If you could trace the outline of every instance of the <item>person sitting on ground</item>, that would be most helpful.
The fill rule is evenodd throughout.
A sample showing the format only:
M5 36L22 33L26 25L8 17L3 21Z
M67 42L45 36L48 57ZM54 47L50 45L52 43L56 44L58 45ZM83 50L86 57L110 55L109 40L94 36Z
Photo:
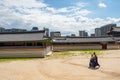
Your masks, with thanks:
M99 68L100 66L98 62L98 58L95 52L93 53L94 63L94 67L97 68L95 67Z
M89 64L89 68L95 68L95 66L93 54L92 53Z

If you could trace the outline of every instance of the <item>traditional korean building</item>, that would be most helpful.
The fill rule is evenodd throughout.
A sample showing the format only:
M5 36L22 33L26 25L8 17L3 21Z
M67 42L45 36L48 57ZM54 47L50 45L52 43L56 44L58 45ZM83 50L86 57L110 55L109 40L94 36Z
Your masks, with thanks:
M110 31L109 30L108 35L111 35L113 39L114 39L117 44L120 44L120 27L112 27Z
M114 37L120 37L120 27L112 27L110 31L109 30L108 34L113 36Z
M51 47L50 44L51 44L50 40L46 37L45 32L46 31L42 30L40 31L35 31L19 32L1 32L0 35L0 57L45 57L47 53L49 53L51 51Z
M54 51L69 50L78 50L93 49L119 49L120 44L116 44L116 43L113 37L57 37L53 39L53 49Z

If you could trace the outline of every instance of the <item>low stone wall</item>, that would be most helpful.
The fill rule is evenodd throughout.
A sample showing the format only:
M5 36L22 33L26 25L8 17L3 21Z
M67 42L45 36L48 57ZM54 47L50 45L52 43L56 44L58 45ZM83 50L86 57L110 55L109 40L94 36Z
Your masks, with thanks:
M18 48L20 49L16 48L7 49L3 48L5 49L0 49L0 58L5 58L5 57L9 58L14 57L12 58L17 57L45 57L45 54L46 48Z
M120 44L107 44L107 49L120 49Z
M82 50L95 49L102 49L102 46L99 44L87 44L89 45L85 44L87 45L53 45L53 50L55 51L68 50Z
M53 51L58 51L71 50L92 50L95 49L93 50L97 49L95 50L100 49L102 49L102 45L100 44L81 44L77 45L53 45ZM107 44L107 49L120 49L120 44L109 44L111 43Z

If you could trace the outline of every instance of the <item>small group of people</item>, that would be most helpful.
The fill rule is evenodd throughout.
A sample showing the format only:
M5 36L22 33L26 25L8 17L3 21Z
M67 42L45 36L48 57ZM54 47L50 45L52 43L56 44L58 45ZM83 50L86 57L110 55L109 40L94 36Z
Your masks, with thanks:
M89 68L94 69L101 67L100 66L98 62L98 58L95 52L91 55L91 56L89 64Z

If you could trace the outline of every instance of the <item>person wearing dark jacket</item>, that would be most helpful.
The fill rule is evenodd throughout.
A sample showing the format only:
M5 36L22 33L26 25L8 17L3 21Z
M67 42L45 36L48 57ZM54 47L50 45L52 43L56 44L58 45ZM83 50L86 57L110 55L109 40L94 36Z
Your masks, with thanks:
M95 52L93 54L94 61L94 65L95 69L97 66L99 69L100 66L98 62L98 58Z
M93 69L97 68L101 67L100 66L98 62L98 58L95 52L91 55L91 56L89 64L89 68Z
M93 54L92 53L89 64L89 68L95 68L95 66Z

